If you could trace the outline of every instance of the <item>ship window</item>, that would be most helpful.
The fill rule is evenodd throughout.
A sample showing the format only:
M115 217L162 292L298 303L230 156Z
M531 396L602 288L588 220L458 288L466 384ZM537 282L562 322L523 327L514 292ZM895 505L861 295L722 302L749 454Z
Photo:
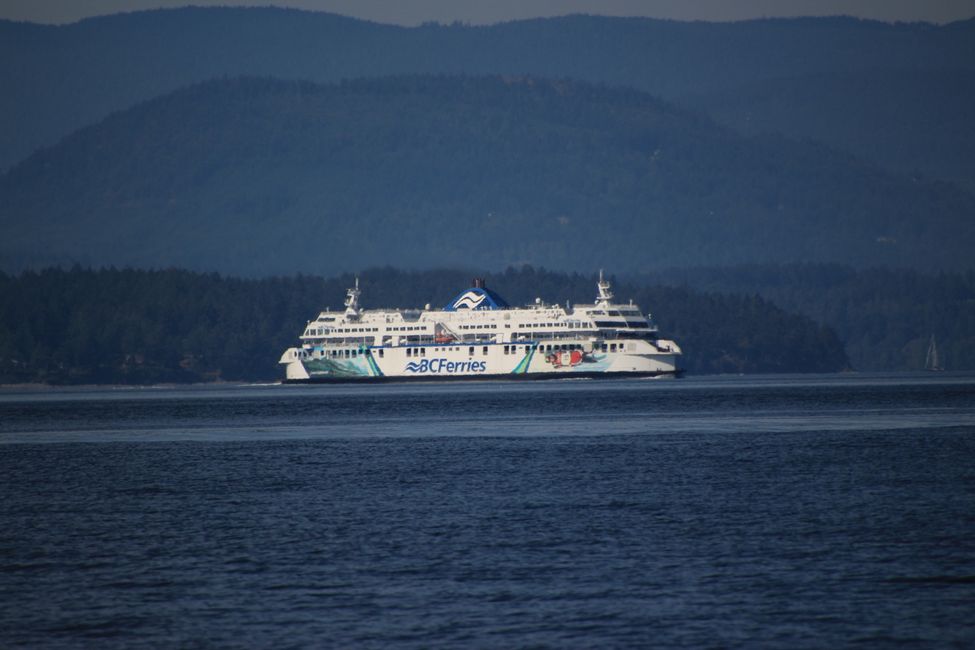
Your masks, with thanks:
M526 345L525 348L525 352L528 353L530 351L531 347L530 345Z
M615 352L617 348L617 346L615 343L610 345L610 350L611 352Z
M421 356L425 356L425 350L424 348L420 348L420 354Z
M379 349L378 354L380 358L383 358L384 356L384 351L383 349Z
M469 355L473 355L474 353L474 347L469 347L468 352Z
M487 355L488 353L488 347L486 346L485 345L482 349L482 353L483 355Z
M607 350L607 344L603 343L601 346L601 350L602 352L606 352Z
M505 345L503 351L504 354L507 355L509 354L509 346Z

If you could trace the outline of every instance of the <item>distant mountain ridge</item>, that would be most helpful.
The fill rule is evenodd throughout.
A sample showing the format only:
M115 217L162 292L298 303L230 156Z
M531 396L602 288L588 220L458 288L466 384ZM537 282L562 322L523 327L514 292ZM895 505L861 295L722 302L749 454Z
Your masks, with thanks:
M417 269L454 264L496 268L527 263L563 270L590 270L611 264L621 273L669 266L804 261L967 269L975 246L975 198L948 185L905 180L818 145L769 136L745 138L706 119L637 91L526 77L400 77L325 85L256 78L214 81L189 87L114 115L33 156L0 177L0 256L6 269L66 262L216 270L249 275L334 272L382 263Z
M521 74L630 86L677 102L693 94L698 100L694 107L736 124L718 99L735 96L736 112L750 96L746 89L775 80L862 73L880 69L917 70L975 69L975 19L942 26L922 24L889 24L846 18L756 20L737 23L685 23L650 19L577 16L519 21L484 27L427 25L414 28L395 27L327 14L265 8L186 8L104 16L58 27L0 21L0 156L0 169L6 168L41 146L50 146L75 129L99 121L110 113L192 83L223 76L260 75L325 82L357 77L411 74ZM813 108L809 109L809 95L793 94L808 104L768 105L759 99L751 108L755 118L750 127L766 122L792 137L808 136L809 127L776 118L790 109L816 110L820 96L812 92ZM932 145L928 156L917 156L926 175L954 179L967 177ZM822 99L828 107L852 99L842 87L826 83ZM905 104L897 118L910 123L925 113L930 104ZM827 134L847 132L858 123L838 114ZM874 136L851 151L864 156L879 145ZM953 135L971 150L975 149L975 136L966 131ZM936 143L953 136L933 128ZM869 95L856 100L871 107ZM887 164L882 151L874 163ZM840 136L825 140L836 147Z
M681 98L680 104L704 111L718 121L746 134L782 132L797 137L815 139L838 149L843 149L902 173L950 180L975 192L975 69L887 69L857 70L766 80L728 90Z

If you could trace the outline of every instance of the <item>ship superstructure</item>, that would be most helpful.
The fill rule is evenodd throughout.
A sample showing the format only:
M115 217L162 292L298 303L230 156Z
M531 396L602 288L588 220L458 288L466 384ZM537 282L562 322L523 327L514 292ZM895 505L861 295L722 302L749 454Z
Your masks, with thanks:
M538 300L532 305L513 308L479 279L440 309L361 309L359 302L361 293L357 279L353 288L348 289L344 312L322 311L315 320L309 322L300 337L300 344L285 351L279 361L286 366L286 380L295 382L469 378L531 378L677 375L681 349L674 341L660 338L656 327L635 304L616 304L609 284L600 272L595 303L588 305L549 305Z

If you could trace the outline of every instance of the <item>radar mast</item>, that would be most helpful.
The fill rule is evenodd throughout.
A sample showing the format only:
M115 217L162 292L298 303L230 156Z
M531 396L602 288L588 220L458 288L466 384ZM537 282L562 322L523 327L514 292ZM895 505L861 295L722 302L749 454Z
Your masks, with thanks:
M596 306L604 308L608 307L614 296L614 295L610 290L611 285L608 281L604 280L603 270L601 269L599 273L599 280L597 284L598 292L597 298L595 302Z
M359 278L355 277L355 287L347 289L347 297L344 303L346 307L345 313L346 317L353 319L358 318L360 312L360 308L358 299L361 294L359 287Z

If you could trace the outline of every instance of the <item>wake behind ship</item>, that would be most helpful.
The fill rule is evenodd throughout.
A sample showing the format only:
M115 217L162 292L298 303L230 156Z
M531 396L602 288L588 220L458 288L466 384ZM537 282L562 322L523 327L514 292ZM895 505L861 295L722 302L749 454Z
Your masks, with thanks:
M287 349L279 361L286 366L286 382L348 382L393 380L501 378L534 379L571 377L676 376L681 350L675 341L660 338L655 324L635 305L614 303L610 285L600 272L597 297L593 305L575 306L546 305L540 301L524 307L511 307L479 279L440 310L362 310L359 304L360 291L358 281L348 291L344 313L324 311L306 325L298 346Z

